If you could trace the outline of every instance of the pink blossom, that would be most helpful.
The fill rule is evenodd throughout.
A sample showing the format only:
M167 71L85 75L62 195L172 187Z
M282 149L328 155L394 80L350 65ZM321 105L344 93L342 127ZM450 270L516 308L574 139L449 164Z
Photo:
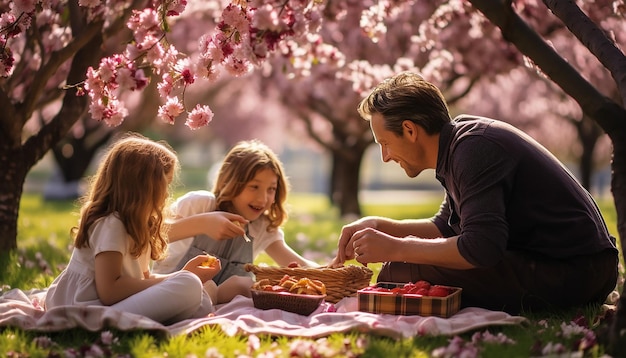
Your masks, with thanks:
M223 23L233 28L238 32L242 34L246 34L249 30L250 22L247 13L240 6L229 4L222 13Z
M165 104L159 107L158 112L158 117L165 122L170 124L174 124L175 118L181 114L184 110L184 108L177 97L167 97L167 100Z
M260 348L261 344L260 339L254 334L252 334L248 336L247 348L248 352L253 357L253 353Z
M230 57L224 64L224 66L228 73L236 77L249 73L252 69L250 62L244 59L238 59Z
M35 11L35 4L39 1L35 0L15 0L11 2L10 3L10 7L11 7L14 14L18 16L23 13L29 14Z
M50 337L46 336L38 336L33 339L33 343L39 348L44 349L49 348L52 346L53 342Z
M82 6L90 8L93 8L98 6L102 4L102 1L100 0L79 0L79 5Z
M7 12L0 14L0 28L5 29L9 29L16 20L16 16L14 14ZM11 36L15 36L17 34L10 34Z
M5 77L9 76L12 74L14 67L14 62L15 60L13 56L12 50L8 47L4 47L0 52L0 76Z
M173 88L174 84L173 85L174 80L173 77L168 74L164 74L166 75L163 75L162 80L157 86L158 91L161 97L166 98L169 96Z
M146 78L143 70L137 70L133 68L121 68L117 73L117 77L116 82L119 86L119 90L131 90L129 91L139 90L146 86L149 80Z
M105 82L111 82L115 81L115 79L117 72L118 66L120 66L122 62L119 55L115 57L107 57L102 59L98 70L100 79Z
M144 88L149 83L149 79L145 76L143 69L139 69L139 70L134 71L134 78L136 85L135 90L140 90Z
M187 4L187 0L175 0L167 2L166 3L167 7L166 12L167 16L177 16L181 14L184 11Z
M217 63L223 62L226 57L226 56L221 45L217 45L214 41L211 41L208 47L208 49L209 57Z
M281 23L278 16L277 9L270 4L265 4L257 9L254 14L252 22L252 26L256 28L261 29L275 31L282 31Z
M147 57L150 62L155 69L157 73L165 73L169 71L174 66L178 59L179 53L177 49L173 46L163 47L162 48L160 44L156 44L148 53ZM158 58L155 56L159 56Z
M224 358L224 357L219 351L216 347L209 347L205 352L204 357L207 358Z
M195 75L190 68L189 59L181 59L176 63L175 68L180 74L185 84L186 85L193 84L195 81L196 76Z
M106 108L102 103L101 99L97 99L97 100L91 102L89 108L89 114L90 112L92 118L98 121L102 120L104 117L104 113Z
M106 124L111 127L115 127L119 126L128 115L128 111L119 100L115 99L110 99L106 108L104 112L104 117L103 119Z
M198 104L188 115L185 125L189 128L193 130L203 127L207 125L212 121L214 114L208 106L202 106Z
M558 356L567 352L568 351L566 347L561 343L557 343L549 342L543 348L541 352L543 356Z
M100 98L103 94L103 90L104 84L100 77L99 73L90 66L87 71L85 83L85 89L90 92L90 96L93 98Z
M117 82L119 86L120 90L131 90L135 89L135 82L132 75L132 70L128 68L121 68L117 73Z
M160 31L161 26L158 13L153 9L147 8L140 11L135 10L127 23L129 29L133 30L135 38L140 41L145 36L155 31Z
M432 357L439 358L451 358L455 357L466 358L474 358L478 357L479 351L477 347L473 343L464 341L460 336L455 336L449 340L449 345L445 347L440 347L435 349L431 354Z
M100 337L101 342L105 345L110 346L114 341L114 337L112 332L110 331L102 331Z

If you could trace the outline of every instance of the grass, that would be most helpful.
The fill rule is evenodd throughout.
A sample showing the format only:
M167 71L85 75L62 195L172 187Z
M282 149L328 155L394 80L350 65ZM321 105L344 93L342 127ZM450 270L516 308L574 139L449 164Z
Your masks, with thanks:
M139 331L126 332L113 330L98 332L75 329L52 333L25 331L9 327L0 328L0 357L96 357L121 356L144 357L222 357L243 356L283 357L456 357L464 354L468 357L514 357L571 355L583 357L600 357L605 353L596 336L597 327L592 325L591 330L571 321L590 322L600 313L598 307L590 307L579 311L555 313L547 316L527 315L528 325L493 327L466 333L457 337L418 337L400 340L360 333L336 334L316 340L308 339L262 336L228 336L218 327L205 327L190 335L167 338L154 333ZM11 288L29 289L47 287L68 261L70 253L69 228L76 222L75 205L71 202L45 202L39 195L27 194L22 198L19 221L18 252L0 255L0 293ZM333 256L338 236L345 222L338 218L338 214L322 196L293 194L290 198L290 218L284 228L287 241L295 249L311 259L323 264L328 262ZM364 205L364 215L383 215L396 218L425 217L431 215L438 207L438 202L416 205ZM611 202L602 202L601 209L612 233L616 233L616 216ZM274 264L269 257L261 255L256 263ZM375 278L380 268L379 264L371 266Z

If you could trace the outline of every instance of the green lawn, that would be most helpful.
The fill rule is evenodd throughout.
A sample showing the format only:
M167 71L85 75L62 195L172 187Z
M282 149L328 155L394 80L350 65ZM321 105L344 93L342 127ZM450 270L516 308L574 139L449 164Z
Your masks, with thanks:
M117 331L91 332L77 329L51 334L27 332L11 328L0 328L0 357L126 356L141 357L229 357L234 356L295 357L357 357L455 357L461 354L451 352L456 346L469 356L494 357L519 357L538 356L569 352L579 352L581 357L600 357L604 352L604 347L595 340L596 326L586 330L570 322L575 318L592 319L598 312L597 308L589 308L581 312L560 313L549 316L529 316L529 325L497 327L467 333L458 337L419 337L399 341L360 333L340 334L317 340L261 336L259 343L244 336L228 337L217 327L208 327L188 336L180 336L170 339L144 332L121 332ZM44 202L39 195L27 194L22 199L19 221L18 252L0 255L0 292L13 288L27 289L47 287L69 259L69 228L76 223L75 206L73 202ZM338 214L322 196L292 194L289 201L290 218L284 228L287 241L295 250L324 265L333 257L337 239L344 222L338 218ZM438 207L438 202L416 205L367 205L363 208L366 215L383 215L398 218L421 217L430 216ZM600 205L611 232L616 235L616 217L611 202ZM260 256L256 263L274 264L267 256ZM381 265L370 265L376 276ZM94 353L94 346L103 351L101 355Z

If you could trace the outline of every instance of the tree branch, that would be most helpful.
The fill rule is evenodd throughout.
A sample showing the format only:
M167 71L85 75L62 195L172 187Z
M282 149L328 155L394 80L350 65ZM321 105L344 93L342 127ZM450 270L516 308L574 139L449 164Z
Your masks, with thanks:
M470 0L473 6L479 10L495 25L500 28L504 38L515 45L519 51L531 59L547 76L580 105L582 110L597 121L606 133L610 134L626 125L614 120L615 113L624 113L624 109L618 104L602 94L550 46L513 11L508 2L489 0Z
M568 0L544 0L545 4L552 12L556 16L561 20L570 31L600 62L603 66L609 70L617 85L620 93L622 104L626 104L626 57L622 51L616 46L613 40L608 37L605 31L587 17L574 1Z

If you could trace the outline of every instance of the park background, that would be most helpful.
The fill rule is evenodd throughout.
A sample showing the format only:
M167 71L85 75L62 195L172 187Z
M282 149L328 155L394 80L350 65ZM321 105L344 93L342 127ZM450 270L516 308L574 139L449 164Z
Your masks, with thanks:
M77 0L46 3L50 8L36 7L34 2L2 2L2 12L25 10L24 14L4 18L2 63L0 155L0 221L2 252L25 247L40 235L19 234L16 225L19 210L21 223L47 220L42 216L28 216L33 193L41 193L53 209L54 203L71 201L84 178L91 173L104 146L123 131L137 131L155 139L165 139L180 152L184 170L180 190L206 188L207 174L237 140L259 138L281 155L295 193L311 192L324 194L342 218L360 216L362 201L413 202L442 193L428 171L413 181L405 177L398 165L381 163L367 123L356 114L356 104L375 83L400 70L415 70L443 89L453 114L468 113L506 120L531 135L558 156L596 197L617 208L617 227L624 231L626 154L624 56L621 47L626 41L623 2L602 0L591 2L519 1L509 2L475 1L267 1L262 10L249 14L243 2L189 1L183 13L179 1L158 3L177 7L155 20L153 44L147 50L178 48L188 56L166 69L177 81L172 96L184 103L187 113L177 117L163 109L162 74L155 61L133 62L137 59L166 59L158 56L136 57L114 69L127 69L124 86L100 103L123 104L127 107L94 108L82 93L86 70L108 55L109 64L123 57L110 56L128 47L134 52L146 33L125 29L121 16L118 22L97 21L101 14L130 16L130 8L100 6L106 2L86 2L91 9L79 8ZM195 104L214 114L207 126L187 125ZM207 67L192 66L197 59L216 59L206 82ZM224 46L208 54L207 48L218 43ZM132 4L140 10L147 2L137 1ZM253 26L268 26L262 31L249 31ZM106 64L96 76L111 70ZM23 193L27 204L20 212ZM610 195L609 178L614 179ZM214 56L225 55L221 62Z

